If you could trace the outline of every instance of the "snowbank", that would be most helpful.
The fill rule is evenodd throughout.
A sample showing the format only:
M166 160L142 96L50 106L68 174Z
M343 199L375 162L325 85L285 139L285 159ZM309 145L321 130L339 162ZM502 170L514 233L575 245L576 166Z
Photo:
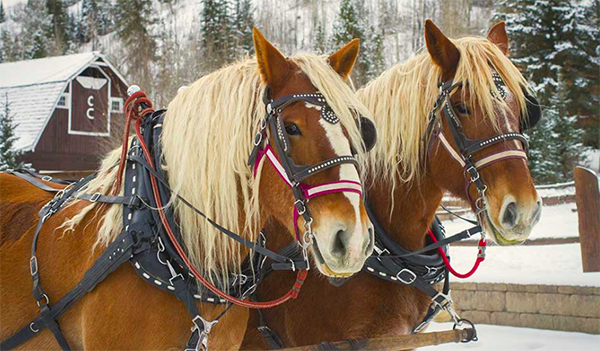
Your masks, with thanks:
M494 246L488 247L486 259L480 266L479 270L470 278L465 280L459 280L463 282L478 282L524 284L563 285L571 285L600 287L600 273L583 273L581 259L580 244L574 244L526 246L512 246L506 247ZM475 259L477 251L477 247L451 247L450 253L453 266L460 272L465 272L471 268Z
M478 324L476 328L478 332L479 341L466 344L448 344L421 348L418 350L435 351L451 351L474 350L499 351L526 351L530 350L547 351L564 351L568 350L587 351L596 351L600 350L600 335L593 335L582 333L510 327ZM452 324L448 323L432 323L427 331L437 331L448 330L452 328Z

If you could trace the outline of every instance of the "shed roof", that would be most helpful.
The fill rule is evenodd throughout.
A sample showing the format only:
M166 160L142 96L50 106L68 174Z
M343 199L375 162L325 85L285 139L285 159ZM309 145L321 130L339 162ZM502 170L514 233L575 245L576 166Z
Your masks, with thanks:
M123 79L115 69L105 59L99 52L89 52L84 53L0 64L0 105L4 106L7 100L16 126L16 135L18 139L15 143L15 148L24 151L30 151L34 149L44 129L50 118L61 95L70 80L93 62L100 60L106 63L115 73L119 78Z

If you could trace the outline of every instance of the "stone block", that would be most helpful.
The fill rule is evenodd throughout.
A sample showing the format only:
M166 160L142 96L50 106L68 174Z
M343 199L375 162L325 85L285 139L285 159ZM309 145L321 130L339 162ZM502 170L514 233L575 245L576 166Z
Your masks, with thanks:
M567 294L588 295L598 295L596 290L600 290L600 288L593 287L575 286L558 286L558 292L562 294Z
M507 291L520 292L525 292L526 290L526 285L518 284L507 284Z
M541 329L550 329L550 330L554 329L554 316L551 315L541 314L522 313L519 315L521 326L524 327L534 328Z
M450 286L452 287L452 291L461 290L477 290L477 284L475 283L454 283Z
M559 315L567 316L572 315L573 306L571 304L570 299L570 295L560 294L548 294L538 293L536 297L537 312L544 314Z
M505 283L477 283L477 290L480 291L506 291L507 287Z
M506 293L502 292L492 291L475 291L475 302L473 310L484 311L506 311Z
M556 330L575 331L596 334L600 334L600 319L594 318L577 317L567 316L553 316L554 320L554 325Z
M538 285L538 289L540 293L558 293L558 287L554 285Z
M457 309L466 310L475 310L478 303L476 299L476 291L464 290L452 290L452 297Z
M514 326L521 326L520 315L519 313L505 312L491 312L491 324L497 325Z
M461 318L464 318L474 323L489 324L491 323L491 312L481 311L465 311L460 314Z
M506 293L506 311L512 312L538 313L538 308L536 298L537 294L524 292L512 292L510 291Z
M594 295L570 295L569 300L569 304L568 309L569 315L583 317L587 317L600 318L600 296Z

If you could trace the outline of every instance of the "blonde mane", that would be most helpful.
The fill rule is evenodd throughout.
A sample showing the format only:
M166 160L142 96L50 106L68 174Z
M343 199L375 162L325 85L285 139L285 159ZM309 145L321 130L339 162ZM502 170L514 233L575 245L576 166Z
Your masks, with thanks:
M266 110L262 98L265 87L258 72L258 66L254 58L240 61L201 78L177 95L169 105L161 136L164 158L163 168L167 171L171 188L221 225L253 241L259 229L260 213L259 195L260 169L255 180L250 167L246 164L253 145L253 137ZM174 200L173 204L180 228L181 235L192 263L213 279L221 279L238 270L243 252L238 244L217 230L178 200ZM351 144L359 146L362 142L361 135L355 122L355 113L369 115L367 110L360 102L355 93L328 64L325 57L308 54L298 54L290 58L308 77L317 90L323 94L347 131ZM107 246L122 230L122 206L114 205L109 207L102 221L97 244ZM100 175L85 191L90 194L98 191L106 194L116 178L115 170L110 168L118 159L120 150L115 150L104 160ZM69 222L68 227L72 228L93 208L93 203ZM364 161L364 155L360 154L359 159Z
M358 92L360 98L371 111L378 130L378 140L376 146L368 155L368 163L375 180L381 177L391 182L394 188L398 181L409 182L419 178L424 168L424 144L422 140L424 136L429 114L439 93L438 86L441 80L441 69L433 63L428 52L424 51L415 57L402 64L395 65ZM498 92L492 78L493 67L502 77L508 89L514 96L521 110L525 112L525 101L521 86L527 86L526 81L519 71L495 44L482 37L467 37L452 41L461 53L454 81L463 83L462 95L470 94L469 106L480 106L484 114L497 129L498 127L495 109L499 107L505 113L508 107L502 99L493 98L491 91L498 97Z

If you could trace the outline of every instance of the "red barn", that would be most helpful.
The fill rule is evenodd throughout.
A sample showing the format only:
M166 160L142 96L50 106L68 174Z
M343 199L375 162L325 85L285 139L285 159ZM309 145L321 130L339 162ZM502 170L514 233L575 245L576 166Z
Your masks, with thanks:
M44 173L94 170L98 168L100 159L110 145L122 134L124 119L122 110L128 84L116 69L100 54L96 52L87 53L0 64L0 101L3 105L7 100L16 125L16 148L24 152L21 157L22 161L32 164L35 169Z

